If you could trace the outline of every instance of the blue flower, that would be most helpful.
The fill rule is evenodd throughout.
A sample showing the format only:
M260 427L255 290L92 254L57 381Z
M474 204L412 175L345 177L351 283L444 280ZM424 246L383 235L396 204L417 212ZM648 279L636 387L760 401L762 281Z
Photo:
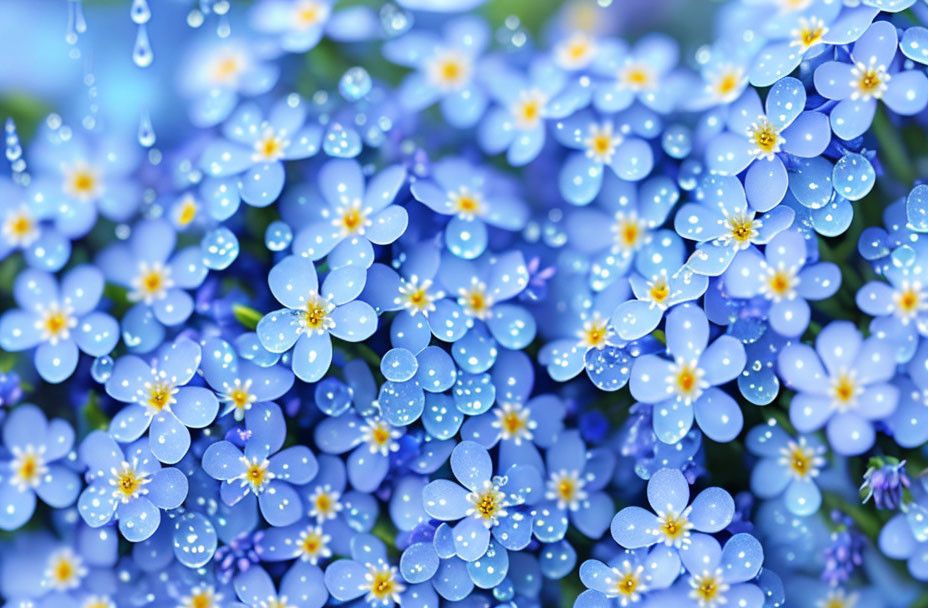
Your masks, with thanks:
M860 310L875 317L870 324L871 333L883 337L893 345L897 362L905 363L913 357L919 344L919 336L928 325L928 282L923 283L924 270L921 264L914 264L910 267L902 267L888 263L881 271L888 282L872 281L864 285L856 294L856 303Z
M686 548L680 551L683 564L689 576L686 584L680 583L672 589L666 600L672 605L699 608L729 604L749 608L763 608L766 600L764 593L758 585L752 582L760 573L764 557L762 546L753 536L740 532L728 539L723 547L715 538L703 534L695 535Z
M322 135L321 126L313 124L304 127L306 116L305 105L299 96L291 95L276 102L266 118L255 103L242 103L223 125L223 133L227 139L212 141L200 155L199 164L208 177L200 184L200 192L209 213L216 220L226 220L238 210L240 199L253 206L264 207L276 200L282 191L285 180L285 170L283 161L307 158L318 152Z
M53 200L21 188L14 184L9 179L3 178L0 181L0 259L4 259L16 251L22 251L27 263L34 268L54 272L64 266L71 254L71 243L68 237L59 227L60 222L66 223L67 213L61 214L61 207L56 207Z
M767 96L763 110L756 90L749 89L729 107L726 131L713 138L707 145L706 160L709 169L724 175L737 175L750 166L744 180L748 199L753 207L760 211L766 211L778 204L786 193L788 180L786 170L780 155L786 153L803 158L817 157L824 152L830 142L831 130L827 116L821 112L809 111L803 112L806 102L806 92L802 83L794 78L783 78L773 86Z
M324 279L320 293L315 267L310 260L296 256L288 256L276 264L269 273L268 283L274 296L285 308L267 314L258 322L257 333L263 347L274 353L282 353L294 348L291 357L293 373L304 382L317 382L328 371L332 358L331 336L351 342L360 342L371 336L377 328L377 315L370 305L357 299L366 281L365 266L345 266L331 271Z
M386 42L381 50L389 61L417 70L404 79L397 92L400 103L410 112L420 112L440 99L443 118L451 125L460 128L472 127L482 116L488 103L488 96L477 79L481 55L489 43L490 33L486 23L478 17L468 16L449 21L444 27L443 37L425 30L414 30L398 38Z
M679 190L671 180L664 176L656 176L643 182L638 186L607 175L596 207L569 211L565 227L570 245L579 252L590 256L590 287L599 292L628 273L631 267L647 277L659 273L661 268L675 269L682 265L684 258L683 240L672 230L660 229L679 199ZM608 225L611 230L602 229Z
M649 34L641 39L629 50L621 40L612 40L602 45L592 63L590 71L598 77L612 79L597 82L592 102L601 113L613 113L626 109L636 101L659 113L667 113L675 107L681 92L680 83L672 74L679 58L678 44L670 37L659 34Z
M490 110L479 125L477 136L481 147L489 154L498 154L505 151L507 160L511 166L523 166L535 159L545 143L545 120L567 117L575 110L579 100L570 95L565 98L558 98L567 86L567 75L550 62L539 59L532 63L527 76L498 64L487 64L486 69L486 82L492 96L498 105ZM565 92L571 93L569 86Z
M757 87L770 86L793 71L804 60L811 60L824 54L832 45L851 43L864 32L879 10L865 7L849 10L842 20L838 18L842 11L842 4L824 0L815 0L796 9L773 13L760 27L768 41L758 52L749 72L751 84Z
M196 429L208 427L215 420L219 405L216 395L207 388L187 385L195 376L201 360L201 347L187 338L181 338L162 349L157 360L151 365L135 355L126 355L118 359L111 375L105 384L106 392L116 400L127 403L112 420L108 430L120 442L134 442L149 431L150 452L162 462L168 464L178 463L188 451L191 441L188 427Z
M825 447L813 436L800 436L794 439L773 421L765 425L752 428L747 437L745 446L760 459L753 468L751 476L751 489L758 498L771 499L783 494L787 509L796 515L805 516L817 512L821 503L821 493L815 481L825 464Z
M542 481L539 471L528 465L517 464L502 473L502 477L493 477L493 461L485 448L471 441L461 441L451 453L451 468L459 483L444 479L433 480L423 490L422 498L426 513L439 521L458 522L453 528L454 554L468 562L475 562L486 554L490 545L491 534L502 547L521 551L531 540L532 523L531 515L522 505L533 505L541 499Z
M204 264L202 250L197 246L186 247L174 253L177 237L176 231L166 219L144 220L135 225L128 242L109 245L99 254L97 262L109 281L128 289L128 300L136 303L122 318L123 341L135 352L149 352L161 344L165 335L164 325L173 326L181 324L194 312L194 298L186 291L199 287L209 271Z
M205 472L222 483L221 496L226 505L234 505L244 499L253 504L256 498L264 519L272 526L285 526L296 522L302 514L302 502L294 485L301 486L311 481L318 472L318 462L307 446L298 445L281 450L286 432L286 425L280 408L271 402L254 406L246 412L245 421L249 435L244 446L244 452L231 442L224 440L211 444L203 454L202 465Z
M678 553L670 548L659 546L651 550L620 551L606 563L595 559L585 561L580 568L579 573L582 583L589 589L578 595L573 608L593 608L597 606L628 606L641 602L656 601L665 596L662 592L676 581L681 571L681 561Z
M77 366L80 351L95 357L108 354L116 345L119 339L118 324L109 314L96 311L105 286L102 274L95 266L83 265L70 270L62 279L60 286L53 275L41 270L29 269L22 271L14 281L13 294L20 309L7 310L0 319L0 346L9 351L20 351L35 348L33 360L36 370L47 382L58 383L69 378Z
M58 209L56 225L64 236L75 238L85 235L95 224L99 213L112 221L122 222L132 218L141 200L141 186L132 176L140 164L141 156L138 145L135 141L117 136L107 135L94 136L91 132L80 130L65 138L62 134L64 127L54 129L48 122L36 139L31 152L35 171L34 194Z
M316 443L323 452L339 454L351 451L347 462L348 478L355 489L362 492L373 492L378 488L390 469L390 457L401 448L398 442L403 433L402 429L393 426L379 416L359 417L352 413L346 413L339 416L326 418L316 425L314 433Z
M534 529L535 536L543 542L554 542L562 540L570 523L580 532L590 538L600 538L609 526L609 521L614 511L613 501L607 493L603 491L611 479L615 462L614 454L611 449L599 448L588 451L578 431L570 430L559 434L554 444L548 449L545 460L547 476L544 500L537 505Z
M181 94L190 99L189 113L191 121L198 127L214 126L227 118L237 105L240 95L253 96L268 92L276 83L279 76L279 67L265 61L251 41L237 37L221 38L214 36L192 46L181 64L182 68L179 72L179 87Z
M315 47L320 41L330 17L335 0L263 0L250 7L250 22L256 31L277 36L281 49L293 53L304 53Z
M697 241L698 246L685 265L696 274L717 276L723 273L737 256L754 245L765 244L780 232L790 227L796 213L785 205L776 207L767 213L758 217L755 211L749 208L741 182L736 177L712 176L706 178L697 191L697 202L684 204L678 211L674 220L675 229L682 237Z
M334 599L345 602L363 597L363 604L360 600L358 604L384 608L396 605L438 605L438 599L431 585L426 583L406 584L397 569L388 559L385 544L373 535L360 534L351 539L351 559L340 559L329 565L325 573L325 586Z
M599 194L603 179L604 167L608 167L617 177L627 181L638 181L647 177L654 165L653 153L649 144L643 139L634 136L632 126L619 119L618 124L611 120L601 122L590 111L580 111L565 119L555 123L555 135L560 143L569 149L578 150L567 158L561 168L558 181L561 193L568 202L578 205L586 205Z
M78 511L88 525L95 528L105 525L116 517L121 535L131 542L140 542L150 537L157 530L161 520L161 510L174 509L182 504L187 495L188 487L187 477L178 469L171 467L163 468L151 453L145 441L137 441L123 450L112 436L102 431L94 431L84 439L79 448L80 461L87 466L88 485L78 498Z
M612 536L619 545L630 550L661 544L676 551L686 561L688 555L697 555L687 551L692 547L699 549L709 536L726 528L731 521L735 510L734 501L726 491L717 487L710 487L699 493L690 504L690 487L681 472L674 469L662 469L653 475L647 485L647 497L653 513L637 506L626 507L617 513L611 523Z
M878 539L878 545L881 552L891 559L906 560L910 574L918 580L923 581L928 580L928 528L925 523L928 519L928 510L925 506L923 498L917 502L911 502L885 524L881 530Z
M817 337L814 349L806 344L790 344L783 348L778 359L779 372L786 385L796 391L790 405L790 420L800 433L814 432L825 425L829 443L836 453L844 455L862 454L873 445L875 438L874 422L888 417L896 408L899 398L899 390L889 382L895 373L896 364L891 344L887 340L874 337L864 339L852 323L845 321L834 321L824 328Z
M204 358L200 363L205 381L218 393L220 401L224 403L222 417L231 413L236 421L243 420L246 412L256 403L268 402L279 398L292 387L294 380L293 374L285 368L276 364L266 365L259 365L240 356L232 345L220 338L213 338L204 342L202 347ZM241 349L245 346L237 339Z
M807 300L822 300L833 295L840 288L841 278L840 270L834 263L824 262L808 264L807 241L800 233L791 230L781 232L772 238L766 246L763 255L754 248L749 248L736 257L723 276L726 292L734 298L752 298L760 294L770 305L767 315L771 328L782 336L791 338L800 336L808 326L811 314Z
M478 257L486 250L488 239L487 225L511 231L522 230L528 218L528 207L518 196L514 183L487 168L477 167L465 160L454 157L443 159L432 166L432 179L418 180L411 185L411 192L415 198L436 213L453 216L445 228L444 241L449 251L462 258L471 259Z
M708 276L694 273L685 266L670 273L666 267L662 268L648 279L638 274L633 274L629 279L635 298L619 304L613 312L610 321L619 337L627 341L638 340L651 333L660 323L666 311L676 305L696 300L704 294L708 287Z
M644 355L636 359L632 371L630 385L632 396L638 401L654 404L654 429L659 438L666 443L676 443L691 429L694 417L701 430L713 440L723 442L733 440L742 429L743 417L737 401L717 387L736 378L744 368L746 357L741 342L730 336L720 336L709 346L709 324L703 311L691 304L675 307L667 318L665 333L668 353L674 359L670 360L652 354Z
M32 516L35 509L37 495L48 505L59 510L72 505L82 486L78 476L63 460L70 454L74 441L74 430L66 421L56 418L49 422L38 407L27 404L16 408L3 423L3 442L10 455L0 463L4 472L0 481L0 526L5 530L15 530L27 522Z
M302 608L320 608L326 604L329 595L325 592L323 573L320 569L308 563L300 561L291 566L283 576L278 592L271 578L265 570L258 566L252 567L239 575L234 580L235 592L239 599L251 608L264 608L270 606L290 605L290 602Z
M392 203L406 179L406 170L401 166L395 165L385 169L372 178L367 185L360 164L353 160L338 159L329 161L320 168L317 181L323 201L313 198L314 206L306 211L312 215L305 226L297 232L293 244L293 252L314 261L327 257L331 268L350 264L368 267L375 261L372 244L387 245L394 242L407 228L408 218L405 208Z
M923 110L928 103L928 79L922 70L899 71L893 64L898 44L897 28L888 21L879 21L872 24L854 44L850 53L850 63L829 61L817 66L814 76L815 87L822 96L840 101L830 112L830 120L833 131L840 139L851 140L861 135L870 127L877 105L877 100L882 100L890 110L899 115L912 115Z

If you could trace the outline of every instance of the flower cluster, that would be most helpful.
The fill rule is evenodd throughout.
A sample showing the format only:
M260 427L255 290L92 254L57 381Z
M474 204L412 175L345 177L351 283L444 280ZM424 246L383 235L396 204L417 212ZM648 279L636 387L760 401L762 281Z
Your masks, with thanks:
M566 606L668 608L902 608L928 597L928 250L928 60L928 4L914 0L728 0L709 11L700 3L677 3L678 13L713 21L714 40L695 27L673 37L673 20L646 26L667 0L569 0L546 16L549 1L515 15L483 0L300 0L132 2L129 10L69 0L66 58L48 64L83 73L83 86L54 95L20 73L46 73L45 56L11 53L0 82L39 98L0 95L10 173L0 181L0 525L0 593L9 606L239 608ZM123 30L136 34L131 63L118 49ZM45 11L29 5L14 17L42 23Z

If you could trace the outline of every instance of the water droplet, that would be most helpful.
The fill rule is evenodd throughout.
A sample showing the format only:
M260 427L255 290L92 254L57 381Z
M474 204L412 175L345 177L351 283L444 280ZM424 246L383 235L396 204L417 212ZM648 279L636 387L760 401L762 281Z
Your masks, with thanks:
M265 234L265 244L268 249L276 252L285 250L291 244L293 237L293 232L289 225L282 221L274 221L268 227Z
M133 22L139 25L147 23L151 17L151 12L147 0L133 0L130 12L130 16Z
M86 22L83 13L81 0L68 0L68 21L65 39L68 44L75 45L78 40L78 36L86 31Z
M204 20L204 14L198 8L194 8L187 14L187 23L189 27L194 28L199 28L203 24Z
M138 130L138 140L141 145L146 148L152 147L156 141L156 135L154 131L149 112L146 108L141 114Z
M107 355L104 355L96 358L93 362L91 368L91 374L94 380L101 384L105 383L111 376L115 364L113 358Z
M346 412L351 405L351 393L349 387L339 379L330 377L322 380L316 385L314 397L317 407L324 413L329 416L339 416Z
M372 80L369 74L363 67L355 66L346 71L341 78L339 82L339 91L346 100L351 101L356 101L362 98L368 94L372 87Z
M12 118L7 118L5 125L5 151L6 157L11 165L13 181L18 184L23 186L27 185L29 181L29 177L26 173L26 162L22 155L23 150L19 139L15 123Z
M135 46L133 52L133 60L137 66L145 68L153 62L153 54L149 38L147 32L147 26L143 24L139 26L136 39Z
M237 239L233 233L227 228L221 227L211 231L204 236L201 242L201 247L204 257L204 262L207 267L216 270L223 270L229 266L237 258L239 251L239 244Z
M353 129L347 129L339 123L336 122L331 125L324 138L323 145L323 149L328 155L341 158L352 158L356 156L361 152L362 146L361 140L359 134Z
M413 18L411 14L396 5L392 3L385 3L380 11L380 15L381 23L387 35L393 37L401 35L410 29L413 23Z

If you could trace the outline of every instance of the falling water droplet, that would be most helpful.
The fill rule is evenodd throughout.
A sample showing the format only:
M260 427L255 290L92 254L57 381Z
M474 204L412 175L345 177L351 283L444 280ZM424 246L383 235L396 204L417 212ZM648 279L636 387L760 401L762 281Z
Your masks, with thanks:
M193 8L187 15L187 23L189 27L194 28L199 28L203 24L204 20L204 13L197 8Z
M392 3L386 3L380 10L380 17L382 26L387 34L392 37L398 36L409 30L413 23L413 18L409 13Z
M114 366L114 362L113 358L107 355L104 355L96 358L93 362L91 368L91 375L95 381L101 384L105 383L110 377L113 371Z
M267 248L272 251L283 251L291 244L293 237L293 232L289 225L281 221L274 221L268 227L265 234L265 243Z
M147 25L141 24L138 29L135 45L133 52L133 59L136 65L143 68L149 66L153 60L153 54L147 31Z
M235 235L227 228L221 227L211 231L205 235L201 242L201 247L204 257L204 262L207 267L216 270L223 270L229 266L237 258L239 251L239 244Z
M360 137L356 130L352 129L347 129L341 124L336 122L331 125L326 134L323 141L323 148L328 155L341 158L352 158L356 156L361 152L362 144Z
M18 135L16 126L13 118L7 118L5 125L5 154L7 159L11 165L13 182L23 186L27 185L29 181L29 177L26 172L26 162L22 155L22 147Z
M220 38L227 38L231 33L231 27L230 22L228 16L224 15L220 17L219 22L217 26L217 36Z
M146 108L141 113L138 131L138 140L141 145L146 148L152 147L156 141L156 135L154 131L149 112Z
M147 0L133 0L130 12L131 19L135 24L139 25L147 23L151 17L151 12Z
M344 98L349 101L356 101L364 97L371 91L372 85L372 80L368 72L363 67L357 66L349 69L342 76L339 82L339 91Z

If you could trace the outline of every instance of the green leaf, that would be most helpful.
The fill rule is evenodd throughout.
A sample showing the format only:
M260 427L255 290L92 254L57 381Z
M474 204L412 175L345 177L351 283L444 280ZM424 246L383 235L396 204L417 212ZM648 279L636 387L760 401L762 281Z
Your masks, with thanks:
M233 307L233 312L237 321L250 330L254 331L263 315L255 309L242 304L235 304Z

